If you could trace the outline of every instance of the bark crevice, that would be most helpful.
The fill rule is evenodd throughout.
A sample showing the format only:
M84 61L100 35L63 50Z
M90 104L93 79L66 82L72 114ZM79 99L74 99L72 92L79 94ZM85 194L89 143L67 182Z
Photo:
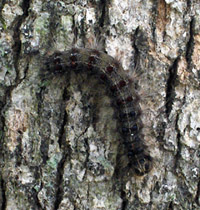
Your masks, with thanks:
M176 174L176 169L180 167L178 167L178 162L181 156L181 151L182 145L180 140L181 136L178 126L178 123L179 115L177 115L176 120L175 128L177 132L177 151L175 157L175 162L174 166L175 172Z
M42 206L38 198L38 194L36 190L34 188L33 190L33 194L32 192L33 196L33 200L35 201L35 205L36 205L38 210L44 210L46 209L42 208Z
M199 180L197 188L197 192L195 202L196 200L197 205L200 205L200 182Z
M169 75L166 86L166 113L169 118L169 116L170 115L172 108L175 97L175 89L177 78L177 67L179 59L178 57L174 62L172 66L170 67L169 71Z
M126 197L126 193L122 190L121 189L121 193L122 205L121 210L126 210L127 204L128 206L128 201Z
M193 17L190 22L189 35L189 39L186 46L186 60L188 65L188 69L191 70L192 66L191 67L192 63L192 57L194 46L194 33L195 21Z
M64 112L63 121L61 125L58 141L59 146L63 154L62 153L62 157L58 165L57 170L57 175L56 182L57 190L55 198L56 198L54 206L54 209L56 210L59 208L60 202L61 204L63 197L63 193L64 195L62 184L63 182L64 166L68 156L70 155L70 149L66 147L68 146L64 144L63 141L65 134L65 127L67 123L67 114L65 110ZM63 96L63 100L67 100L68 98L67 91L68 90L64 89Z
M1 188L2 200L1 209L4 210L6 209L6 199L7 201L6 196L6 185L4 180L1 175Z
M17 17L15 21L13 22L13 26L12 26L14 34L13 35L14 44L13 47L14 66L16 71L16 84L18 84L20 83L19 72L18 65L21 53L21 42L20 35L21 33L20 28L23 22L25 21L26 17L28 17L29 13L30 4L31 0L25 0L22 2L22 6L23 14L21 16Z
M55 198L56 198L54 206L54 210L57 210L59 207L60 203L61 203L63 198L63 194L64 194L62 185L63 181L64 165L67 158L67 152L64 152L64 153L61 160L58 165L57 170L57 181L56 179L57 190Z

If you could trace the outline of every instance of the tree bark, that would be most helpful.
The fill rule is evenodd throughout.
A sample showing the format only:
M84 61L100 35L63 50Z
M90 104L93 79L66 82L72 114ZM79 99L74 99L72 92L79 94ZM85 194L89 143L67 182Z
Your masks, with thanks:
M1 109L0 132L1 143L0 148L0 205L2 210L44 209L95 210L127 210L159 209L163 210L171 209L200 210L200 95L199 85L200 81L200 4L198 0L166 0L150 1L132 0L128 1L84 0L78 1L2 0L0 4L0 60L0 105ZM142 132L146 143L153 159L153 169L143 176L136 176L128 165L127 153L120 139L119 124L119 119L115 117L118 110L110 105L113 99L108 93L106 84L101 84L95 76L91 76L84 72L65 74L46 73L43 68L44 59L56 51L65 51L73 47L98 49L105 52L119 61L124 68L124 72L135 84L130 88L137 89L141 109Z

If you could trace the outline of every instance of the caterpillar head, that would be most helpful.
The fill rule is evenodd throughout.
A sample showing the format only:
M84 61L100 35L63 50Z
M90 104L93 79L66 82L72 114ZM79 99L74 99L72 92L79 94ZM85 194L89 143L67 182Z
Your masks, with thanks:
M135 155L134 160L132 163L134 168L135 174L139 176L142 176L147 173L150 172L153 166L153 161L151 156L147 154L137 154L139 155Z

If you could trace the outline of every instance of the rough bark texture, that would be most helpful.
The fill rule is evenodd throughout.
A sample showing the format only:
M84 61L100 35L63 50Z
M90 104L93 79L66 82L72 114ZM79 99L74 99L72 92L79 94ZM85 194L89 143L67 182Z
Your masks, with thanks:
M200 169L200 92L199 88L200 78L200 5L199 0L145 0L83 0L77 1L65 0L61 1L23 0L1 0L0 5L0 105L1 109L0 134L1 141L0 148L0 205L1 209L13 210L42 209L95 210L102 209L111 210L176 209L193 210L200 209L200 183L199 179ZM144 125L143 133L154 160L153 170L145 176L137 177L126 168L126 155L116 130L117 126L117 121L114 116L115 110L109 105L111 100L106 91L106 86L97 84L96 78L88 78L87 74L73 75L46 75L48 78L42 78L40 72L43 55L51 53L57 50L63 51L74 46L85 47L98 47L112 56L118 58L129 75L136 81L142 110L142 118Z

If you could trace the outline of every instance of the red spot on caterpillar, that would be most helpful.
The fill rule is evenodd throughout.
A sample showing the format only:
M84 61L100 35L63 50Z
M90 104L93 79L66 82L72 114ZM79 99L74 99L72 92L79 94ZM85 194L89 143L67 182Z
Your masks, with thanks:
M122 105L127 103L125 102L131 102L133 100L132 96L127 97L124 101L123 99L118 99L117 101L117 105Z
M117 86L116 85L112 85L114 86L110 86L112 87L110 88L112 92L117 90Z
M77 61L77 57L75 55L71 55L70 58L71 61L73 62Z
M121 88L125 86L126 86L126 82L123 80L122 80L116 85L111 86L110 90L111 88L111 91L117 91L118 87L120 89Z
M97 50L93 49L92 52L93 54L99 57L100 56L100 52Z
M123 80L121 80L118 85L119 88L121 88L125 86L126 84L127 83Z
M59 58L55 58L54 61L55 64L60 64L61 63L61 59Z
M126 98L126 101L129 102L133 101L133 100L132 96L130 96Z
M71 63L71 67L75 68L77 65L76 61L77 63L77 57L75 55L71 55L70 58Z
M107 80L107 76L105 74L101 74L100 77L101 80L106 81Z
M114 69L112 66L108 66L106 69L106 70L108 73L112 73Z
M90 56L89 59L89 63L94 63L92 64L96 63L96 60L94 56Z
M117 105L120 105L118 106L125 104L125 101L120 99L117 100Z
M55 70L57 71L61 71L62 69L62 65L59 63L61 63L61 59L58 57L56 57L53 62L54 62L55 66Z
M94 66L92 65L96 63L96 58L94 56L90 56L88 60L89 60L88 64L88 68L90 68L90 69Z
M61 71L62 69L62 65L58 64L55 65L55 70L57 71Z
M70 63L72 68L76 68L77 66L77 58L76 54L80 53L78 52L80 51L76 48L72 48L70 58L71 63Z

